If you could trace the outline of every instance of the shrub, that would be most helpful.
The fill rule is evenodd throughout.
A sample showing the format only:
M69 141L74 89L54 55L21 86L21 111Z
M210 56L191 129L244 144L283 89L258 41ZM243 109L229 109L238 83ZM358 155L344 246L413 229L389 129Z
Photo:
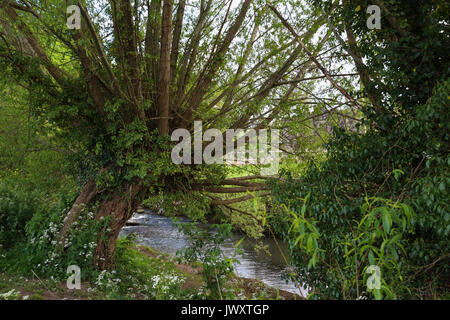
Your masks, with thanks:
M415 214L411 232L403 235L403 246L405 250L398 263L402 268L403 282L408 284L409 291L402 290L390 296L399 298L432 296L445 293L445 278L449 271L448 265L449 251L448 241L449 231L448 190L450 182L448 147L449 118L446 108L450 83L445 81L435 87L433 97L423 106L417 107L417 116L401 122L386 135L372 129L363 134L348 133L336 128L333 138L328 145L328 158L320 164L312 162L307 172L300 179L294 179L285 171L286 183L269 182L275 199L298 215L302 212L304 198L309 194L308 205L308 215L320 234L318 245L324 252L324 261L332 261L337 268L320 262L312 269L308 269L310 257L295 245L295 239L289 231L290 223L285 223L286 214L273 215L269 221L280 235L287 239L291 245L292 260L306 286L329 298L343 297L342 288L348 286L340 281L339 272L347 267L345 242L356 237L355 221L361 221L365 212L360 209L366 204L369 196L388 199L393 203L403 203L411 207ZM347 291L345 295L357 297L356 287L351 287L351 292ZM346 279L354 277L350 274ZM363 278L357 280L362 283Z
M203 278L206 285L206 288L209 293L208 297L214 299L225 299L234 297L233 292L225 287L233 272L233 263L240 262L234 257L236 253L243 252L238 249L239 243L234 247L237 249L234 256L229 258L225 256L220 246L225 240L231 236L232 226L228 224L214 225L212 227L214 231L200 229L196 223L179 223L178 227L188 238L189 246L177 253L181 261L185 261L189 263L193 263L200 262L203 270Z

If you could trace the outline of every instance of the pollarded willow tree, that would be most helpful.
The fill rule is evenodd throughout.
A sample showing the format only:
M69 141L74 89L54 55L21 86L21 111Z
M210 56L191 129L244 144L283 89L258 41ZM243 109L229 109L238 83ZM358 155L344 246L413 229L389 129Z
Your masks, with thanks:
M96 266L103 269L113 266L115 245L119 232L143 198L161 191L235 193L263 190L265 185L252 181L258 176L225 179L220 167L200 165L190 166L174 165L170 158L170 133L178 127L193 131L194 120L201 120L207 128L268 128L282 114L287 117L293 101L317 98L297 89L301 81L319 71L321 76L328 78L336 89L345 95L345 91L335 82L316 57L324 47L327 35L317 36L315 42L311 41L326 21L321 15L312 12L300 1L284 1L282 13L299 16L295 30L304 30L304 34L293 36L264 2L259 0L228 1L118 0L100 1L0 0L0 60L3 76L23 86L29 94L32 113L54 128L65 140L68 148L80 158L82 183L79 194L63 221L59 239L63 239L70 233L72 223L77 220L85 205L96 211L96 221L108 217L109 225L99 233L94 259ZM70 29L66 26L68 5L76 5L81 11L81 29ZM222 200L214 198L213 203L225 205L252 197L248 195L235 199ZM348 94L350 104L358 104Z

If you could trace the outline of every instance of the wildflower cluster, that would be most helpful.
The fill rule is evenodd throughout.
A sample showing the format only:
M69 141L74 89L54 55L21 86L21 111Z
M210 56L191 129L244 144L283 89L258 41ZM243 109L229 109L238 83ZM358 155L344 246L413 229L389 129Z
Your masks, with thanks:
M20 292L19 292L14 289L11 290L5 293L1 294L0 295L0 300L17 300L19 298L20 294Z
M171 274L161 274L159 275L155 275L151 280L152 284L152 288L155 290L156 294L155 294L157 299L161 299L165 298L166 299L171 300L176 298L172 292L172 291L176 291L180 284L186 280L179 275Z
M63 217L66 217L69 208L63 208L50 213L44 212L35 214L27 226L27 234L29 238L28 250L32 259L30 268L43 275L54 276L62 280L67 277L66 270L69 265L79 265L85 274L81 274L84 278L90 274L94 274L93 263L93 256L97 243L97 234L103 224L108 222L104 219L96 222L94 212L84 207L78 218L71 226L70 234L64 238L61 238L59 233L63 224ZM44 228L41 226L48 226Z

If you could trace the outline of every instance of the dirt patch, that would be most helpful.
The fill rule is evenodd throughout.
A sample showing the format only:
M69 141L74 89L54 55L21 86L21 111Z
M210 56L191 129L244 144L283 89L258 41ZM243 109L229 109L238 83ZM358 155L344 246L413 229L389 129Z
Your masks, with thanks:
M261 281L256 279L252 279L240 277L234 277L231 281L244 292L245 296L248 297L258 298L259 295L263 293L264 295L264 299L272 299L295 300L304 300L304 298L297 294L282 290L271 287L268 286Z
M44 284L37 280L29 279L25 280L19 285L14 286L14 289L20 293L20 299L27 300L89 300L90 293L86 290L89 288L89 284L82 284L80 290L70 290L67 288L65 283L61 283L53 288L49 288Z
M182 264L175 262L174 264L178 270L179 270L186 273L197 275L202 273L203 271L202 267L194 267L190 265Z

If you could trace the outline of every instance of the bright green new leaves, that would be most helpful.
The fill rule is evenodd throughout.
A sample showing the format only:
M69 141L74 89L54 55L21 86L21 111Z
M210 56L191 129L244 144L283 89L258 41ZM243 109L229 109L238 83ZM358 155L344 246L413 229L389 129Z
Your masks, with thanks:
M308 269L315 267L317 263L321 257L323 252L319 247L318 240L320 237L319 231L315 225L315 221L313 219L306 217L307 203L309 197L309 193L305 198L300 200L303 202L300 213L298 216L294 211L288 209L285 205L283 205L284 209L289 212L292 217L292 223L288 233L294 234L295 240L293 245L298 246L301 250L305 251L307 255L311 257L308 263Z
M363 217L357 225L355 232L356 237L344 242L346 254L345 256L348 269L365 269L370 266L377 266L383 275L381 278L381 288L372 290L376 299L381 299L383 296L391 299L396 297L395 293L398 289L397 286L402 286L403 275L400 266L399 253L407 254L404 249L403 235L412 230L414 216L411 207L405 204L377 197L369 199L367 198L361 209ZM367 281L366 272L362 280ZM354 282L359 281L355 277Z

